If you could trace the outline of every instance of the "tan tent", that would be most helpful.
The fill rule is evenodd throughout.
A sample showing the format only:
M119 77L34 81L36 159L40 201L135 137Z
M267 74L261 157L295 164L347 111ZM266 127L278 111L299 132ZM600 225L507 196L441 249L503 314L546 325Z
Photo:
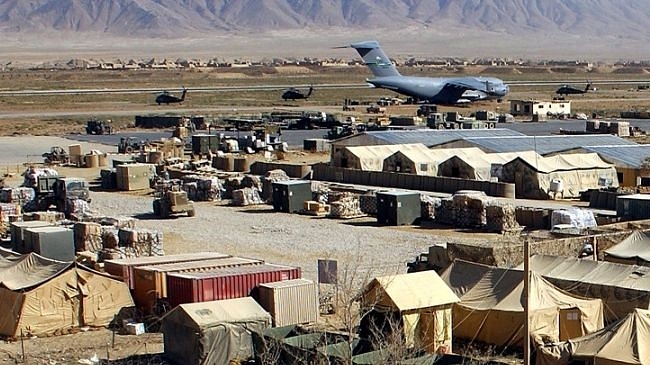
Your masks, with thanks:
M380 145L343 147L332 153L331 166L355 169L365 171L382 171L384 160L389 156L398 151L423 151L428 149L422 144L399 144L394 145Z
M503 269L457 260L440 276L461 299L460 303L455 304L453 310L454 336L481 341L501 346L522 346L524 316L522 303L523 285L523 270ZM530 281L530 313L531 333L557 340L578 337L595 331L603 327L603 305L601 299L583 299L559 290L539 275L532 273Z
M556 365L567 364L576 360L601 365L617 365L628 364L633 365L650 364L650 311L637 309L621 320L609 326L587 336L576 338L560 344L545 346L538 348L537 365Z
M21 333L35 335L51 334L61 330L83 326L106 326L123 307L132 307L134 304L128 288L124 282L75 264L49 260L33 253L25 255L0 258L0 308L4 309L0 315L0 335L8 337L17 337Z
M614 187L618 187L618 180L614 165L606 163L595 153L585 154L567 154L548 157L537 156L533 158L530 154L523 155L503 165L502 176L504 182L516 183L517 197L530 198L548 198L551 191L551 182L558 179L561 183L562 197L579 197L580 193L589 189L598 188L607 184Z
M424 149L402 149L392 154L385 159L383 163L383 171L390 172L399 172L430 176L434 176L438 175L438 167L439 163L453 156L459 155L484 155L481 149L475 147L471 148L449 149L428 149L423 145Z
M605 261L634 265L650 266L650 232L635 231L632 234L622 241L614 246L606 250L604 257Z
M438 275L433 271L423 271L421 272L379 277L372 280L364 289L364 293L361 299L361 307L367 309L373 309L380 312L399 312L404 325L403 329L406 343L431 353L436 351L440 346L444 346L451 350L452 343L451 308L453 303L459 302L459 299Z
M162 320L162 331L164 338L165 355L175 362L188 365L227 365L232 360L245 361L253 356L253 347L251 331L260 333L271 324L271 316L251 297L233 299L197 303L181 304L168 313Z
M531 269L541 275L555 285L578 296L597 298L601 298L605 305L605 317L606 323L611 323L624 317L636 308L650 309L650 268L640 266L598 261L543 255L534 255L531 259Z

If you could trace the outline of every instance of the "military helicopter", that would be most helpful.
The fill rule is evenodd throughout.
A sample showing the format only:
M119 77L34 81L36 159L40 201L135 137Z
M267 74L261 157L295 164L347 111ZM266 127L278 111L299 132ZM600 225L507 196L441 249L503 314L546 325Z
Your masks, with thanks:
M171 94L167 91L164 91L155 98L155 102L159 105L161 104L165 104L169 105L171 103L180 103L184 101L187 91L188 90L183 87L183 89L180 97L175 96Z
M570 94L584 94L591 90L595 90L596 89L592 87L592 82L587 82L587 86L583 89L577 88L573 86L569 85L564 85L559 88L556 90L556 94L568 96Z
M288 89L282 94L282 98L286 101L290 99L290 100L305 99L305 100L309 98L313 91L313 86L310 86L307 92L308 93L305 93L293 87Z

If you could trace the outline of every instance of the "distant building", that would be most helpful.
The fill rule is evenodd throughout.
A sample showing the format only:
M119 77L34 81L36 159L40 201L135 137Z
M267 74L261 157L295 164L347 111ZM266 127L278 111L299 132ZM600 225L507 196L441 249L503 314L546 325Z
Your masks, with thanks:
M542 101L532 100L511 100L510 113L514 116L528 116L537 115L541 116L554 115L571 115L571 100L565 100Z

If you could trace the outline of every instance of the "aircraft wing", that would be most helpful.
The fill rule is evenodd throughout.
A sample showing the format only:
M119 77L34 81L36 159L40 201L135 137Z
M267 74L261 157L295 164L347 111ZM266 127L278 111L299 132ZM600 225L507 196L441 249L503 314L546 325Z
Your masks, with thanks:
M446 103L455 104L462 96L465 91L474 89L469 88L465 85L460 84L455 82L447 82L441 90L436 96L436 98L441 100Z

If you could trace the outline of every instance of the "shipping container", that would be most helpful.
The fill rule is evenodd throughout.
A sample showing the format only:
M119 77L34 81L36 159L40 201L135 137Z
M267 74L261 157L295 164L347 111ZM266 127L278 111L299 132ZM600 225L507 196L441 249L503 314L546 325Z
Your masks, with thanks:
M420 218L421 214L421 207L420 194L415 192L397 191L392 191L388 192L377 192L377 221L379 224L394 225L410 225L414 224L416 219Z
M272 197L274 209L276 211L291 213L298 212L303 209L304 202L312 200L311 182L302 180L290 180L286 181L272 182Z
M110 274L121 278L126 282L130 289L134 289L134 285L133 268L148 265L152 265L170 263L186 262L190 261L216 259L230 257L230 255L214 252L200 252L194 253L158 256L150 256L133 258L108 260L104 261L104 271Z
M49 222L45 221L22 221L18 222L12 222L10 226L10 232L11 238L12 250L18 253L27 253L31 252L31 247L25 247L24 236L24 230L30 228L44 227L49 226L53 226L53 224Z
M73 230L58 226L26 228L24 234L25 249L29 249L33 252L47 258L62 261L74 261L76 257L75 254L74 237Z
M616 197L616 206L617 216L630 220L650 219L650 194L633 194L631 195L621 195Z
M167 298L167 274L172 273L203 272L222 268L243 266L250 265L260 265L265 262L262 260L251 259L236 257L225 257L223 258L173 263L136 267L133 270L134 285L133 296L137 307L148 313L152 310L158 299Z
M168 273L167 278L167 292L169 302L173 308L179 304L237 298L248 296L256 296L254 290L259 284L280 281L296 279L301 277L301 268L269 264L251 266L244 266L197 273Z
M266 311L270 313L273 319L273 326L277 327L298 324L315 323L318 319L318 297L317 286L313 281L305 279L296 279L292 280L260 284L258 289L259 303Z
M192 152L197 155L201 154L205 155L209 152L216 152L219 148L221 139L219 135L207 134L196 134L192 136Z

